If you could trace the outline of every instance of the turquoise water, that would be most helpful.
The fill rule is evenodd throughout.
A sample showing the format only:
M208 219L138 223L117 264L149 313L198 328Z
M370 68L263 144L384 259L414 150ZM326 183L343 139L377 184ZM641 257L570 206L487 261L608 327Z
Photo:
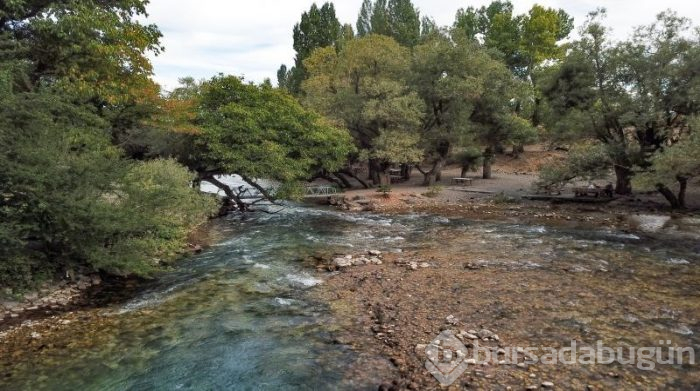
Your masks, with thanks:
M334 342L335 323L327 306L310 298L309 290L323 283L324 274L317 274L299 261L303 257L320 252L358 253L371 249L396 252L429 247L442 248L446 251L473 255L475 262L506 268L547 268L569 264L585 272L603 267L623 271L634 261L637 267L645 262L676 267L694 267L698 262L697 251L682 244L674 247L662 238L652 239L618 231L520 225L512 222L480 222L419 215L392 217L377 215L355 215L326 210L291 207L276 215L257 215L245 219L231 218L217 221L217 230L224 239L203 253L179 263L174 271L166 273L136 298L104 310L104 324L73 324L75 332L61 347L50 348L30 361L13 363L0 384L0 389L97 390L153 390L360 389L375 390L379 383L390 379L389 366L376 365L345 346ZM362 378L353 377L345 371L351 365L365 367Z

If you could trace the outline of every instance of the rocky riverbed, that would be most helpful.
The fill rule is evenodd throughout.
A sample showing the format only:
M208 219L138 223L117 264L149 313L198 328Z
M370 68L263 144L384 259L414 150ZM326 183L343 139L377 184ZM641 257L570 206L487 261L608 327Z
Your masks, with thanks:
M498 354L526 347L551 347L559 349L574 341L580 346L594 346L597 341L612 347L664 347L667 340L674 346L700 348L698 337L700 270L699 258L697 221L693 217L663 218L654 215L610 216L597 211L575 215L571 209L534 211L496 205L432 206L430 200L402 203L382 207L379 201L376 210L441 211L444 219L433 214L420 217L437 223L425 228L415 243L384 254L383 263L344 268L329 278L318 294L340 309L339 315L355 320L340 338L358 350L383 356L391 360L400 375L386 381L379 389L442 389L426 367L426 348L441 332L450 331L470 349L476 342L496 353L496 359L486 363L468 361L467 370L449 389L472 389L531 390L543 388L596 390L689 389L700 386L700 369L690 364L660 365L652 370L642 370L633 365L529 364L524 359L505 361ZM462 219L480 210L513 217L494 223L489 213L485 224Z

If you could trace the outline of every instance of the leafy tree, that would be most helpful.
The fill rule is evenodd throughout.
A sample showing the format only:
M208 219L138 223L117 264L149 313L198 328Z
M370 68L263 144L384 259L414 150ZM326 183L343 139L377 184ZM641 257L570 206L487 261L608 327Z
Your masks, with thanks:
M698 156L700 152L700 134L697 130L700 122L696 117L693 132L685 135L676 143L658 150L650 160L650 165L634 178L635 183L642 188L652 188L658 190L667 200L672 208L686 208L686 192L689 181L700 176L700 160ZM675 186L678 189L676 195L672 190Z
M374 140L384 131L401 131L411 134L419 129L424 106L418 96L409 89L406 79L410 71L410 56L408 50L389 37L378 35L370 35L348 42L338 54L331 48L320 49L314 52L305 63L310 76L302 85L305 96L304 103L309 107L313 107L349 129L358 147L363 150L372 150L375 144ZM370 162L370 171L372 179L377 183L387 180L382 174L388 166L373 158Z
M525 91L524 86L515 80L503 64L495 60L475 43L464 38L457 37L453 39L440 35L436 35L415 48L413 59L413 77L412 84L425 103L427 109L424 117L423 130L423 138L432 168L425 174L425 186L434 184L454 147L466 144L480 143L487 146L487 153L498 144L515 141L517 135L523 124L511 117L513 109L510 105L511 99L518 97L519 92ZM485 160L485 178L490 161Z
M180 250L189 231L207 217L214 205L214 200L189 187L194 175L172 161L158 160L140 163L123 159L121 151L112 145L106 130L110 126L88 106L77 106L69 99L41 92L4 96L0 101L0 216L0 251L3 261L0 267L0 282L5 286L29 285L37 279L68 270L106 271L111 273L147 275L158 267L154 259L167 260Z
M363 37L372 33L372 21L371 23L372 11L373 5L372 0L363 0L356 24L357 32L358 36Z
M99 106L129 103L134 99L134 94L150 83L148 79L152 71L151 64L144 54L150 52L157 54L162 50L159 41L161 35L155 25L142 25L137 18L146 15L146 0L77 0L64 2L23 0L5 2L0 7L0 35L4 41L12 43L11 57L22 59L28 66L29 83L22 83L17 86L25 90L31 90L43 83L51 83L65 88L87 100L92 100Z
M414 6L410 0L389 0L388 8L391 30L391 34L402 46L412 47L419 43L421 32L421 26L420 13Z
M374 3L370 0L365 0L362 5L356 24L359 36L365 36L371 34L378 34L392 37L403 46L410 47L414 46L419 42L421 35L421 23L420 14L417 8L412 4L411 0L376 0Z
M461 166L461 170L460 177L465 177L469 171L476 171L479 166L483 163L483 155L482 151L478 148L474 146L470 146L457 153L453 159Z
M464 36L472 40L482 40L485 47L495 51L496 57L503 60L512 73L532 84L533 98L525 97L534 101L530 118L533 125L538 126L541 121L541 99L538 86L538 69L549 60L555 60L563 56L564 52L559 42L566 38L573 28L573 20L565 11L534 5L526 15L513 15L513 4L509 1L495 1L478 9L471 7L457 11L453 34ZM518 105L527 104L522 100Z
M314 3L308 12L304 12L301 17L301 21L295 25L293 30L294 44L294 48L296 52L295 63L294 67L288 71L286 66L283 64L278 72L278 82L279 86L295 94L299 94L301 82L306 78L306 71L302 62L317 48L332 46L339 46L344 37L342 27L336 16L334 4L329 2L323 4L320 8ZM279 85L280 80L285 81Z
M372 9L372 13L370 18L371 26L371 33L383 35L388 36L392 36L392 28L390 16L388 8L388 0L376 0L373 5Z
M656 151L672 143L677 132L688 127L688 118L697 112L697 84L698 43L683 36L689 26L688 21L671 13L661 13L656 23L639 29L633 38L614 47L606 39L606 30L599 21L605 14L603 9L591 14L582 31L583 37L573 44L571 52L551 78L543 92L548 102L550 113L549 127L553 129L574 129L580 138L594 138L602 142L608 153L609 158L599 163L613 169L617 178L616 193L630 194L634 166L647 167L650 163L647 158Z
M173 153L179 160L198 174L199 180L207 181L221 188L238 210L246 210L250 206L241 199L238 189L233 189L218 180L218 176L236 174L271 200L293 196L298 183L313 177L318 170L336 171L344 165L348 154L353 151L349 135L346 130L334 126L312 112L304 109L292 96L285 92L267 85L246 84L239 78L231 76L218 76L200 85L194 110L197 114L193 121L197 128L196 132L181 135L189 141L181 144L182 149ZM279 182L278 189L272 194L257 183L262 178Z

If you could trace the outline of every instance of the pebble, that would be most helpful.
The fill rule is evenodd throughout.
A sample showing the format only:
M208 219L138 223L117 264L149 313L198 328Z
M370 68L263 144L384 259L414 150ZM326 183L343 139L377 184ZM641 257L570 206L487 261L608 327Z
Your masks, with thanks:
M541 384L543 388L553 388L554 386L554 384L552 382L546 381Z
M483 339L488 338L490 338L494 336L494 333L491 331L487 329L483 329L476 333L476 335Z
M453 315L450 315L446 317L446 321L448 324L455 325L458 323L458 319Z
M381 251L377 250L369 250L368 253L369 255L374 256L380 256L382 254Z

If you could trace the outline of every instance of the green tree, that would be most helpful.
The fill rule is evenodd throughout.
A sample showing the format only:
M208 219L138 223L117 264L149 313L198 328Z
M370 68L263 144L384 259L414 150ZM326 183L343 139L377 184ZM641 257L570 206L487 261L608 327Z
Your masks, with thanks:
M359 36L365 36L371 34L378 34L392 37L403 46L410 47L414 46L419 42L421 35L421 24L420 13L410 0L376 0L374 3L370 0L365 0L362 5L356 24Z
M348 154L353 151L350 136L346 130L334 126L319 116L305 109L288 93L267 85L246 84L241 79L231 76L217 76L201 85L194 110L197 114L193 120L198 130L183 136L190 141L182 144L183 149L175 156L199 175L199 180L207 181L221 188L236 208L243 211L250 206L240 198L240 189L232 189L217 178L222 175L239 175L251 186L259 190L269 200L280 198L294 197L299 182L310 179L320 170L337 171L345 164ZM261 178L278 182L276 192L269 192L257 183Z
M286 66L283 64L278 72L278 85L280 80L284 80L284 86L289 91L295 94L299 94L301 82L306 78L306 71L302 62L317 48L331 46L338 47L343 39L343 30L341 25L336 16L335 8L332 2L328 2L323 4L320 8L314 3L308 12L304 12L301 17L301 21L294 26L293 33L294 43L293 45L296 52L294 67L288 71ZM287 74L281 79L279 78Z
M146 0L77 0L64 2L23 0L5 2L0 7L0 37L7 43L11 43L12 50L9 55L25 62L28 66L29 83L21 83L16 86L28 91L44 83L49 83L69 90L86 101L93 101L98 107L130 103L148 83L153 68L144 53L150 52L157 55L162 49L159 42L161 34L155 25L142 25L137 18L146 15Z
M686 208L686 192L689 181L694 178L700 176L700 161L698 157L700 153L700 134L697 129L700 122L696 117L693 126L692 133L682 135L681 139L672 145L661 148L650 158L650 164L635 177L634 182L642 188L658 190L667 200L672 208ZM672 192L673 188L677 188L677 193Z
M411 83L426 104L422 134L428 160L432 165L431 169L425 173L424 185L431 185L438 180L443 166L447 161L454 147L478 143L487 146L487 154L497 145L517 140L517 130L523 130L522 122L511 118L511 100L521 96L517 94L526 90L521 82L516 81L502 63L494 59L474 42L462 37L451 38L436 34L415 49L413 59L413 79ZM485 160L485 177L489 177L488 172L490 161Z
M353 40L337 53L330 48L318 49L304 62L309 72L309 78L301 85L305 94L304 105L316 109L349 129L358 147L362 150L372 151L375 144L374 140L384 131L402 131L411 134L419 129L424 106L417 94L411 92L406 79L410 72L410 55L408 50L389 37L374 34ZM377 183L385 181L384 171L389 167L384 163L372 158L370 162L370 171L372 179Z
M420 14L417 8L412 4L411 0L389 0L388 7L388 11L391 29L391 34L402 46L412 47L418 44L421 34L421 25Z
M373 5L372 0L363 0L356 24L357 32L358 36L363 37L372 33L372 23L371 21Z
M141 163L124 159L120 150L111 144L107 131L109 124L94 114L91 106L76 106L70 96L65 98L41 92L5 96L0 99L0 211L0 251L3 261L0 267L0 282L4 286L28 285L37 280L70 270L104 271L109 273L146 275L157 269L157 262L169 260L181 249L190 230L207 218L215 201L191 188L192 174L172 161L157 160Z
M690 22L672 13L661 13L656 23L640 28L632 39L614 46L606 39L606 30L599 20L606 14L602 9L591 14L582 31L582 38L573 44L571 52L555 72L550 75L543 92L546 98L549 114L548 127L552 129L569 129L566 138L598 139L608 151L609 159L599 160L600 164L614 170L616 177L616 193L630 194L632 189L633 166L645 167L649 165L648 158L656 151L671 143L678 131L688 127L688 118L697 113L698 59L698 41L685 38Z

